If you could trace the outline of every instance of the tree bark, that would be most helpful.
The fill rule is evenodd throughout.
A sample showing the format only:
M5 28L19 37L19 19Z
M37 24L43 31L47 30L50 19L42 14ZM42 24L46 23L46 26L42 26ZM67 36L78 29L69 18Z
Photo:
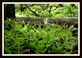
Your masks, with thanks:
M65 24L69 25L78 24L78 18L77 17L75 18L49 18L47 19L48 23L54 23ZM45 18L35 18L23 17L17 17L17 20L24 20L25 23L28 23L29 21L33 23L36 22L41 23L39 22L44 23Z
M5 20L7 18L15 18L15 8L14 4L5 4L4 7L4 16Z

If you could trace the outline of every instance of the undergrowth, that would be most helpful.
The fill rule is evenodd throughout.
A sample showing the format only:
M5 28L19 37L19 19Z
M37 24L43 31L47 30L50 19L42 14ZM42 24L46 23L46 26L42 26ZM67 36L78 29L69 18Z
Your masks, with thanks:
M32 24L30 23L26 24L22 21L16 22L16 21L12 19L8 19L4 21L4 50L5 54L20 54L24 53L31 54L76 54L78 50L77 48L78 42L77 36L75 37L72 32L73 30L73 28L69 28L56 24Z

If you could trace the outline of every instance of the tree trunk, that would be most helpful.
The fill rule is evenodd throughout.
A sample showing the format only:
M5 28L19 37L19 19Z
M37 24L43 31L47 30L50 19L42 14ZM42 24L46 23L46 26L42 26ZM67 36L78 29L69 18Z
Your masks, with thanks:
M5 4L4 7L4 16L5 20L7 18L15 18L15 8L14 4Z

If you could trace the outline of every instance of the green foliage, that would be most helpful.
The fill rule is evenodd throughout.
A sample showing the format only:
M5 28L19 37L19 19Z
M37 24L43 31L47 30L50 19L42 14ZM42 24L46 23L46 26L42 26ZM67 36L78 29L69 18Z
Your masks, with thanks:
M28 49L31 51L29 52L28 50L27 53L40 54L53 54L51 53L56 54L68 54L66 53L70 54L73 53L75 54L77 50L75 47L77 47L78 44L76 43L78 42L76 37L76 40L74 36L73 37L72 29L70 29L66 27L56 24L32 24L30 23L26 24L22 21L16 22L16 21L11 19L7 19L6 21L5 19L4 34L4 48L5 54L19 54L24 53L22 52Z
M78 4L24 4L23 7L21 6L21 4L19 5L19 4L14 5L16 6L16 16L26 16L26 17L34 17L35 18L35 17L43 17L44 18L78 17ZM22 9L25 9L23 10L22 13L20 9L22 7ZM19 7L18 6L19 6ZM17 7L18 7L18 8ZM37 15L36 15L37 14Z

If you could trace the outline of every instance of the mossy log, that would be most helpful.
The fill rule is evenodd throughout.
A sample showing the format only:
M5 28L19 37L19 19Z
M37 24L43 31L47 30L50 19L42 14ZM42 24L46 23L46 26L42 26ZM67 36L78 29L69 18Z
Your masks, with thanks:
M72 25L76 25L74 24L78 25L78 18L76 17L72 18L48 18L47 17L47 23L56 23L61 24ZM31 22L32 23L43 23L43 25L45 20L46 20L45 18L35 18L23 17L17 17L17 20L24 20L25 23Z

